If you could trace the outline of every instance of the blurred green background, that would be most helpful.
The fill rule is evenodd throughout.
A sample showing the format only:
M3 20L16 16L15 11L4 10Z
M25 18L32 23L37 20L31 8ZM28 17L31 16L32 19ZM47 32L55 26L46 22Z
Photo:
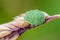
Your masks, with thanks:
M14 19L13 18L13 17L25 12L29 10L36 9L37 9L47 12L49 15L60 14L60 0L0 0L0 24L8 22ZM43 25L36 28L31 29L22 34L21 37L20 36L18 40L60 40L60 24L59 26L60 22L60 19L56 19Z

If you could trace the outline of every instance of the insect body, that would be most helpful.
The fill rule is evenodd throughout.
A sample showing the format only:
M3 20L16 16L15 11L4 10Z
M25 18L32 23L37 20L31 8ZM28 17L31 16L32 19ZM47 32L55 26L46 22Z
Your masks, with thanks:
M31 25L35 25L36 26L42 24L45 20L45 16L43 12L38 10L33 10L26 12L26 16L24 16L25 20L29 22Z

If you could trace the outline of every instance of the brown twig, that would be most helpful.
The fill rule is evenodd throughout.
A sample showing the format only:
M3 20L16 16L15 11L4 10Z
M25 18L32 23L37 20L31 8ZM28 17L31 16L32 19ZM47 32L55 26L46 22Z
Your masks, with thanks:
M30 24L26 21L24 19L25 14L23 14L21 15L16 17L13 21L0 25L0 39L3 40L15 40L24 32L28 29L34 28L35 26ZM46 18L43 24L47 22L49 22L57 18L60 18L60 15L56 15L50 16L49 15L45 13L45 18ZM38 24L38 26L39 26L39 25Z

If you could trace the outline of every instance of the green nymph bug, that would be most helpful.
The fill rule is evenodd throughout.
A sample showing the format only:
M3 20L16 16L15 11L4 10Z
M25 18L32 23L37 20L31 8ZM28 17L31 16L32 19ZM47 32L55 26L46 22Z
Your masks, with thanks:
M38 10L29 10L31 11L27 11L25 17L24 15L24 19L30 23L31 25L35 25L36 26L42 24L45 20L45 16L43 12Z

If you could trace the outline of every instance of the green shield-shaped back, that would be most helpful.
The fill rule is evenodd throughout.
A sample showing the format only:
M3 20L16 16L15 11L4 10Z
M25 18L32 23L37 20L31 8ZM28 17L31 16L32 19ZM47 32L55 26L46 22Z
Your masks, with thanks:
M27 11L25 16L24 17L25 20L32 25L36 25L35 26L42 24L45 20L45 16L43 12L38 10L29 10L31 11Z

